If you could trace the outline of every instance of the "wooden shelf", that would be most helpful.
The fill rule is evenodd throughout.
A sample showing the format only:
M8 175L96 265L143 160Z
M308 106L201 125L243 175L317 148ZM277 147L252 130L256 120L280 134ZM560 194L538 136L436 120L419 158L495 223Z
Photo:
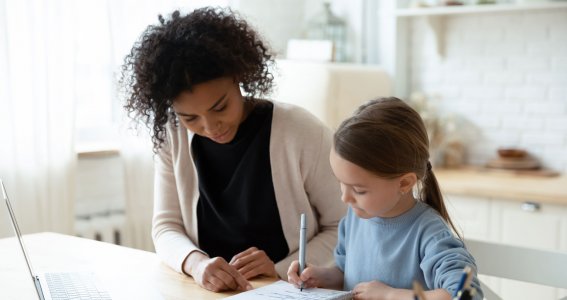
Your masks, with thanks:
M429 16L456 15L471 14L502 12L522 11L541 10L567 9L567 1L543 1L539 2L510 4L496 4L474 5L451 6L433 7L418 8L396 9L396 15L398 17Z
M395 94L406 96L410 94L412 88L408 85L410 70L407 59L409 53L409 45L412 34L412 25L415 19L423 20L428 28L432 31L434 41L433 50L438 54L439 58L444 59L446 55L445 34L447 23L460 16L495 16L499 18L499 14L511 14L515 13L525 15L532 13L552 13L557 12L562 13L567 10L567 0L527 1L512 1L518 3L507 3L476 5L450 6L444 6L420 8L403 8L402 3L409 3L409 0L399 1L379 1L381 5L380 15L384 21L380 28L380 42L384 45L381 57L386 67L395 79ZM532 19L526 18L527 22Z

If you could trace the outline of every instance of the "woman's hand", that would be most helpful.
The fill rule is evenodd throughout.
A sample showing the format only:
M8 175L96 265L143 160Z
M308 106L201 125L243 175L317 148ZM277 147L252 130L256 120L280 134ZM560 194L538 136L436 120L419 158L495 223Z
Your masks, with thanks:
M274 263L263 250L259 250L257 247L252 247L234 256L231 260L229 264L238 270L238 271L245 279L249 279L261 275L265 275L271 277L278 277L275 267Z
M250 284L234 267L229 265L222 257L209 258L200 252L194 251L187 258L183 266L184 271L192 276L198 285L210 291L217 292L228 290L244 290L242 291L253 289Z

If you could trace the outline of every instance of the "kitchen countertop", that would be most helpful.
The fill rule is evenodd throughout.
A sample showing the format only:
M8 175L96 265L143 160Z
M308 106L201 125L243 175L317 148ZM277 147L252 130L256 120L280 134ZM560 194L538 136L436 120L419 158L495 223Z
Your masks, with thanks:
M567 205L567 175L549 176L536 176L503 171L494 171L487 169L468 167L456 169L433 169L441 188L442 193L447 194L484 197L503 199L522 202L526 201L530 201L553 204Z

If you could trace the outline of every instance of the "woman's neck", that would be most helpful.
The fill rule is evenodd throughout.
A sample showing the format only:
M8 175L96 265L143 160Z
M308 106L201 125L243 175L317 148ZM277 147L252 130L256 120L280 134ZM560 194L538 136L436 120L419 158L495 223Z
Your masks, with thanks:
M245 121L250 114L254 109L256 105L257 101L258 100L250 99L244 100L243 98L243 111L242 118L240 122L241 123Z

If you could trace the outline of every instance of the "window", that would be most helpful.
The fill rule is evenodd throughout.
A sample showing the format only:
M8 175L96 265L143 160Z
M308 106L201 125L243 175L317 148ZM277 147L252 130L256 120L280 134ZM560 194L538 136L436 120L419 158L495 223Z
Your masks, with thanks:
M74 58L76 65L77 82L75 88L76 100L76 124L77 142L76 147L79 152L102 148L114 149L119 139L119 129L124 124L125 118L122 101L118 94L118 82L124 57L129 53L131 47L148 25L158 23L157 14L168 15L176 9L187 12L202 6L226 6L230 4L229 0L171 1L135 1L131 0L117 1L106 1L90 0L75 4L74 9L80 13L76 13L76 40L77 50Z

